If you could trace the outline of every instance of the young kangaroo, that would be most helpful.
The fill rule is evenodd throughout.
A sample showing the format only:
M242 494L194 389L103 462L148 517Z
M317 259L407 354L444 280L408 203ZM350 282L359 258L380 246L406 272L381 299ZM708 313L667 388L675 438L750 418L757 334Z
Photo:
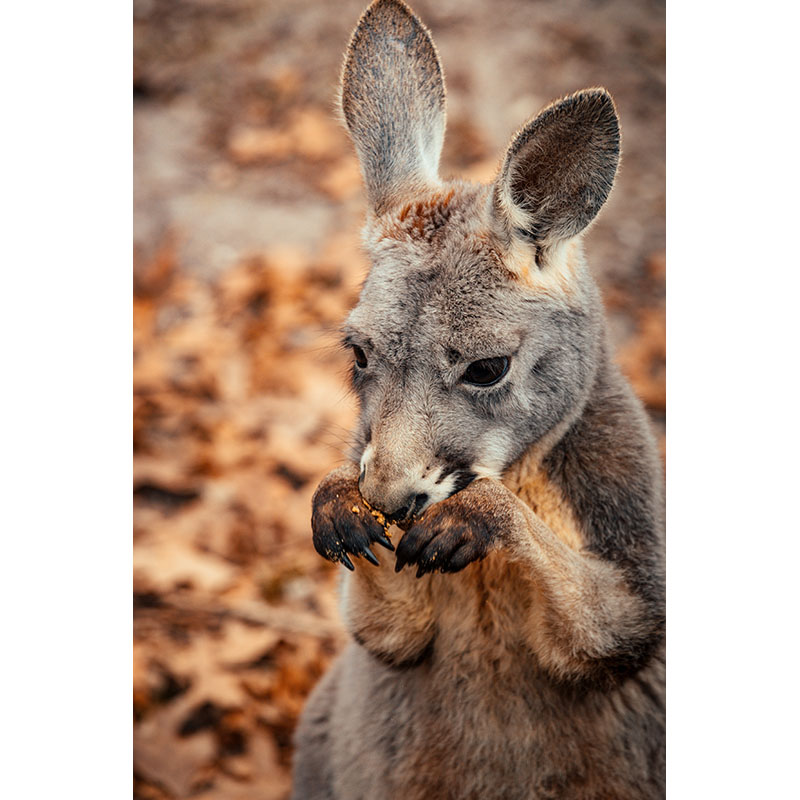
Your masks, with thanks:
M580 237L611 191L619 157L619 130L614 104L605 89L583 90L546 108L514 136L492 185L440 181L438 165L445 129L445 93L440 63L428 32L401 0L376 0L363 15L352 38L343 72L342 109L365 179L369 208L364 237L372 265L357 305L344 324L344 342L354 353L352 380L362 408L352 461L324 478L313 497L313 541L320 554L355 571L344 573L342 608L353 639L311 696L297 731L293 797L297 800L635 799L664 797L664 581L662 483L657 449L641 405L613 363L598 290L583 261ZM404 529L393 556L374 557L373 543L393 550L383 519Z

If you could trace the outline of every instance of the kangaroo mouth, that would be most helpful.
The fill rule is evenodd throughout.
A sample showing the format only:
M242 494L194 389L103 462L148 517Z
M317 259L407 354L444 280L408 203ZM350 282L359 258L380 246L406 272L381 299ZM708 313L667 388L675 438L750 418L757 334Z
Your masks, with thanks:
M400 513L392 515L386 514L373 506L361 495L361 500L365 506L380 525L384 527L385 532L388 537L389 528L394 525L406 532L419 518L413 513L416 503L400 510Z
M422 512L423 508L427 507L430 499L428 494L424 493L420 493L415 496L413 502L392 517L391 516L390 521L402 530L406 531L421 519Z
M394 525L404 531L406 531L418 521L419 517L418 515L414 514L409 511L402 516L396 515L385 515L385 518L388 524Z
M380 524L384 525L388 529L391 525L395 525L402 530L406 531L416 523L421 517L421 510L428 502L429 496L425 493L416 495L413 501L393 514L387 514L372 506L362 497L363 502Z

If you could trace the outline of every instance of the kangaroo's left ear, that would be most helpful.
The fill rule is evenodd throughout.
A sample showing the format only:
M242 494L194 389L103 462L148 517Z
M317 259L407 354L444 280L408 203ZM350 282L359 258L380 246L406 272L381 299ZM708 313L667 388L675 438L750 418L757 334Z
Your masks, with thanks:
M613 101L605 89L598 88L581 91L551 105L524 126L512 140L494 188L494 212L501 227L510 236L517 235L536 245L538 251L577 235L594 219L610 193L619 161L620 147L619 124Z

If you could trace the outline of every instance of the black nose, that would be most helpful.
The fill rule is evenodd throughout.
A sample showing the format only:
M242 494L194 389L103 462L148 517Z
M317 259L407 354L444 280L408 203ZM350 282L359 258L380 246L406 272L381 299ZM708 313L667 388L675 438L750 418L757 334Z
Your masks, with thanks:
M392 512L383 512L391 519L397 521L402 521L412 517L423 507L430 497L425 493L411 494L406 498L404 504Z

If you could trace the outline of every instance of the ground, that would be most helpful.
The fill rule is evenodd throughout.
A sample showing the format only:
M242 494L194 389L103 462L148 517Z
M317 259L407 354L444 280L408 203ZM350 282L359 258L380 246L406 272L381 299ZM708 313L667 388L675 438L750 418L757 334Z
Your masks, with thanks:
M134 0L134 791L137 799L278 800L288 795L292 731L305 698L345 640L336 609L336 567L318 558L310 543L310 498L318 479L342 460L356 409L345 388L347 357L336 348L335 330L354 301L366 270L358 235L364 211L357 163L334 110L342 52L364 3L275 0ZM605 85L614 96L623 126L623 161L615 191L586 240L586 253L604 293L620 363L644 401L664 441L664 9L660 3L576 0L419 1L413 6L433 32L446 73L449 119L441 173L489 180L514 129L550 100L583 87Z

